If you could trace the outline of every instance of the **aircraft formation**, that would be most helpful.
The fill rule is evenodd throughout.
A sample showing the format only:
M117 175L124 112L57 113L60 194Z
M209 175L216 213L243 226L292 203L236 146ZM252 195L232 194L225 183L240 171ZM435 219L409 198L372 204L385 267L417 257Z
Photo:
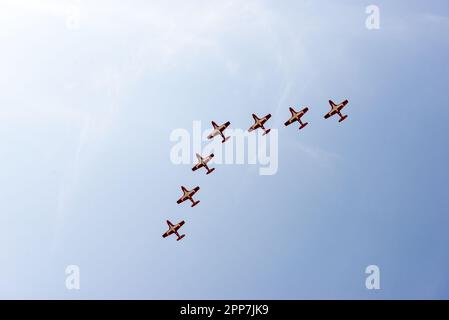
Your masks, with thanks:
M336 115L340 117L338 121L339 123L345 120L349 115L342 115L342 110L348 103L348 99L338 104L335 103L331 100L329 100L331 110L324 115L324 120ZM305 107L301 110L297 112L290 106L291 117L283 125L288 126L296 122L300 123L299 130L300 130L307 126L309 122L303 122L302 117L309 111L309 107ZM191 207L194 207L200 203L199 199L196 201L192 198L201 188L197 186L190 190L183 186L181 187L183 194L177 201L178 205L188 200L191 202ZM212 120L213 132L206 138L211 139L219 135L222 139L222 143L225 143L230 137L225 136L224 131L229 127L230 123L229 121L221 125L218 125ZM264 131L263 135L267 135L271 129L265 129L265 123L271 118L271 114L268 114L261 118L259 118L256 114L252 114L255 123L247 130L251 132L260 128ZM214 157L214 153L203 158L200 154L196 154L198 162L192 169L193 172L201 168L205 168L207 176L216 169L214 168L209 168L208 163ZM174 224L168 220L166 222L169 228L162 236L165 238L173 234L177 235L177 242L185 237L185 234L180 235L179 230L186 222L181 220L178 224Z

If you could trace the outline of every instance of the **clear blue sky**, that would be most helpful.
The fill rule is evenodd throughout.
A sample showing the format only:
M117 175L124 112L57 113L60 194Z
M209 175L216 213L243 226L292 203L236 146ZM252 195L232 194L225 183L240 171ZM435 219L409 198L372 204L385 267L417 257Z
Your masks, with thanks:
M247 299L354 298L358 299L449 298L449 187L449 101L448 96L449 72L449 5L447 1L193 1L131 1L1 1L0 14L0 298L124 298ZM260 176L255 165L218 165L213 175L193 174L187 165L177 166L170 163L170 133L177 128L191 128L193 121L230 120L234 128L248 128L252 113L273 113L270 125L279 129L279 170L275 176ZM284 127L289 105L311 107L307 117L310 125L299 133L296 127ZM328 109L327 99L338 101L348 98L350 103L344 111L350 116L343 124L321 118ZM200 185L199 205L194 209L176 204L180 185ZM182 230L188 235L180 242L162 238L166 220L187 220ZM65 266L73 264L81 267L81 291L68 291L65 287ZM365 267L372 264L381 267L381 290L371 292L365 288ZM365 26L365 8L372 3L380 7L380 30L369 30Z

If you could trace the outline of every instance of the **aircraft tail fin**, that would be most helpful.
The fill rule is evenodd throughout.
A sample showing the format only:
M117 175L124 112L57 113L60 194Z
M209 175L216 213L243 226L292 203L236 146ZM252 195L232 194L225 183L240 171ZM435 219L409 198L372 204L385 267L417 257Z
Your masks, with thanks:
M177 238L177 241L179 241L185 237L185 234L181 235Z
M208 169L207 174L206 172L207 175L211 173L216 169L214 168L210 168L212 169Z
M345 120L348 116L349 115L345 115L341 117L338 122L340 123L341 122Z
M200 203L199 199L198 201L194 201L191 206L192 207L194 207Z
M272 129L267 129L267 131L266 129L262 135L263 136L268 134L271 130Z

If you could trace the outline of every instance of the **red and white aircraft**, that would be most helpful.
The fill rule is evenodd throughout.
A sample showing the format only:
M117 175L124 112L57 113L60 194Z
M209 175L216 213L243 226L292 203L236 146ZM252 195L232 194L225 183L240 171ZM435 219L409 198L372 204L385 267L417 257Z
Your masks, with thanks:
M263 129L264 131L263 135L269 134L268 133L272 130L270 129L265 129L264 125L267 120L271 118L271 114L267 114L266 116L262 118L258 118L257 115L253 114L252 115L252 116L255 122L255 124L251 126L248 130L250 132L259 128Z
M178 241L185 237L185 234L181 235L179 235L178 230L183 226L185 222L183 221L179 222L178 224L174 225L168 220L165 222L168 224L169 228L169 230L162 235L163 237L164 238L165 238L173 234L174 234L178 237L177 240Z
M218 125L213 121L211 122L214 129L211 134L206 138L211 139L218 135L221 135L222 139L222 143L226 142L230 137L225 137L223 133L223 132L230 124L230 122L229 121L220 126Z
M193 207L197 205L201 201L194 201L192 197L201 189L198 186L191 190L187 190L184 186L181 186L182 192L183 190L183 196L176 202L179 204L187 200L190 200L192 203L191 207Z
M339 122L341 122L347 118L349 116L345 115L342 115L341 110L348 104L348 100L345 100L339 104L335 104L332 100L329 100L329 103L331 107L331 110L323 117L326 119L336 114L338 114L340 117Z
M208 175L209 174L215 170L215 168L210 169L207 164L214 156L214 154L213 153L208 156L209 157L204 158L200 156L197 152L196 156L198 160L198 164L195 165L192 169L192 171L195 171L203 167L207 170L206 174Z
M300 125L299 129L303 129L306 125L307 127L308 122L303 123L301 119L301 118L304 114L308 112L309 108L307 107L303 108L301 111L297 112L292 108L294 107L290 107L289 109L292 115L291 116L289 120L284 123L285 126L287 126L297 121L301 124Z

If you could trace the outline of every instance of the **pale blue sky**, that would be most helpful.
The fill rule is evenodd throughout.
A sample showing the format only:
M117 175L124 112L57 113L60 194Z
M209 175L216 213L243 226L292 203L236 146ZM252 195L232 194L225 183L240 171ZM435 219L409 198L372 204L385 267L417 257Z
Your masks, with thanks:
M448 181L449 105L448 101L449 3L442 1L212 1L88 1L1 1L0 6L0 200L0 298L125 298L246 299L355 298L360 299L449 298L449 222ZM230 120L234 128L248 128L252 113L274 114L269 126L279 129L279 170L275 176L260 176L255 166L220 165L212 175L192 173L189 166L174 166L170 161L170 132L177 128L192 128L192 121ZM296 127L283 127L290 105L311 107L307 117L310 125L299 133ZM322 119L329 99L340 101L347 98L350 102L345 111L350 117L343 123ZM200 185L199 205L194 209L176 204L180 185ZM162 238L166 219L187 221L182 230L188 235L180 242ZM71 263L81 268L81 291L66 291L64 269ZM381 269L381 291L366 290L364 269L374 263ZM370 31L365 28L365 8L372 3L380 6L380 30ZM67 14L79 11L79 24L73 24Z

